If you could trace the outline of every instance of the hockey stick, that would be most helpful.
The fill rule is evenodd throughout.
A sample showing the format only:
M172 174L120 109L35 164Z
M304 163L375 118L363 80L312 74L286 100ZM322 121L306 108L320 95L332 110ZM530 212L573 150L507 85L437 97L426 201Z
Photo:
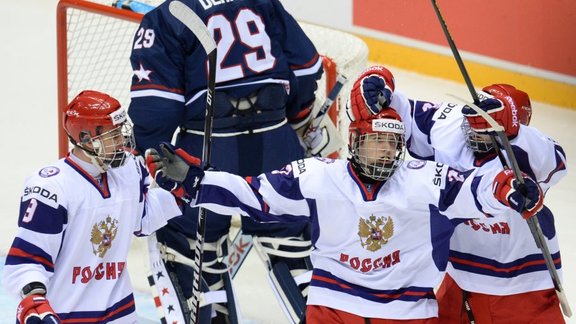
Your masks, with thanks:
M200 42L206 53L208 58L208 81L206 97L206 109L202 160L205 164L205 167L209 165L211 154L211 138L213 118L214 111L213 100L215 89L215 82L217 49L216 44L204 23L193 10L183 3L179 1L174 1L169 4L169 10L172 15L189 29L197 38ZM192 323L198 323L199 319L200 289L202 270L204 246L204 239L206 228L206 210L203 208L199 208L198 219L197 238L195 248L195 255L194 259L195 265L192 286Z
M475 104L468 104L489 123L494 130L500 140L508 158L515 176L519 184L519 192L525 192L525 187L523 178L512 148L506 135L503 127L496 122L490 115L477 106L480 101L462 59L459 54L458 50L450 34L446 23L435 0L431 0L435 11L447 40L470 93ZM565 316L572 317L572 312L564 291L553 260L545 238L543 234L537 217L530 217L527 221L531 232L534 238L536 245L540 248L560 302L562 310ZM497 141L494 135L490 135L491 140L502 164L506 168L510 168L501 152Z
M537 217L531 217L526 220L534 238L536 244L542 253L549 273L554 285L563 312L566 317L572 317L572 311L563 288L550 251L546 240ZM485 119L496 131L498 137L502 142L512 166L513 171L516 179L519 183L519 192L525 192L524 179L523 179L515 157L510 144L504 130L492 117L477 106L473 104L467 104L471 107Z
M336 82L330 91L319 111L315 117L312 120L308 128L310 129L314 129L318 127L323 119L327 114L328 111L336 99L342 89L343 85L346 83L347 79L343 74L339 74L337 78Z

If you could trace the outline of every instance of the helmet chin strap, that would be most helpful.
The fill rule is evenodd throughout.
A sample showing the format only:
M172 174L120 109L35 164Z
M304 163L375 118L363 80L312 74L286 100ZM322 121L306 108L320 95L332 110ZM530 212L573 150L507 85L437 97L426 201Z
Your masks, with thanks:
M75 147L80 149L84 156L84 157L88 158L88 162L89 162L97 168L100 172L101 173L105 173L109 168L109 166L101 162L101 161L97 156L97 155L94 151L82 146L78 145L79 144L74 144Z

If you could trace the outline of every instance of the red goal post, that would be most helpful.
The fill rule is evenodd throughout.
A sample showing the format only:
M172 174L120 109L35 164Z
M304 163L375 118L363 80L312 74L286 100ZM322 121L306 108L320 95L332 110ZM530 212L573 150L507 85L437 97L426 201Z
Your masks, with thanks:
M113 0L59 0L57 11L58 131L59 157L64 156L69 150L68 140L62 126L62 114L67 104L76 94L85 89L98 90L109 94L118 99L122 105L127 108L130 102L130 85L133 72L129 60L133 38L142 15L128 10L112 7ZM365 43L353 35L327 28L300 22L301 25L322 55L325 71L316 94L318 109L334 84L339 73L344 74L349 80L342 89L339 97L330 109L329 115L346 143L348 122L344 109L351 87L352 81L367 65L368 50ZM143 0L156 6L164 0ZM341 147L340 156L347 156L347 147Z

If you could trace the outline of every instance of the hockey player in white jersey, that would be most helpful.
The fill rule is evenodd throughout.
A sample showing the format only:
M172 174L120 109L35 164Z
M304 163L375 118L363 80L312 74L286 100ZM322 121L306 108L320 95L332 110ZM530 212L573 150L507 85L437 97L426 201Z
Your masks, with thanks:
M456 227L450 246L448 273L438 293L441 323L468 323L473 320L478 323L523 323L527 322L564 323L557 296L540 249L536 245L527 223L509 211L507 215L481 220L470 220ZM392 107L405 117L404 121L411 130L408 151L419 158L445 163L459 169L479 168L480 174L503 169L488 135L488 124L472 108L452 103L435 104L430 102L407 99L403 94L394 93L395 105L382 104L378 107L370 107L368 103L377 102L379 93L386 93L387 89L380 84L365 78L382 79L389 78L389 73L381 73L383 67L371 67L356 80L353 97L364 103L363 107L366 114L379 111L379 107ZM561 146L533 127L528 126L531 118L532 109L529 97L526 93L508 84L494 84L483 88L478 94L481 100L479 106L503 126L512 146L521 170L537 181L544 192L566 175L566 157ZM549 209L545 208L537 215L551 251L557 271L561 274L561 260L553 216ZM472 309L467 312L464 302Z
M71 152L64 158L35 172L26 181L20 202L19 229L7 256L2 279L7 290L21 299L17 312L17 320L19 324L45 323L135 323L137 319L134 299L126 262L132 235L146 235L165 225L167 220L182 214L171 193L161 188L150 188L148 172L142 163L129 152L134 147L126 112L116 99L100 92L87 90L80 93L67 107L63 117L64 128L73 146Z
M154 150L147 151L147 164L161 187L169 174L170 179L184 179L183 187L193 199L191 203L224 214L241 213L262 222L311 222L314 249L311 255L314 266L307 303L306 323L438 323L438 310L433 288L439 285L448 260L448 243L456 224L471 218L481 218L513 208L530 218L542 205L540 188L529 177L525 178L528 189L525 197L516 188L516 181L510 173L495 171L482 175L475 171L461 172L442 164L417 160L404 163L404 127L399 116L390 108L364 119L359 119L358 110L352 107L349 144L351 157L349 161L320 158L297 160L279 170L245 178L224 172L205 171L197 164L185 162L191 160L187 153L168 144L161 145L162 155ZM477 205L479 209L471 209L470 205Z

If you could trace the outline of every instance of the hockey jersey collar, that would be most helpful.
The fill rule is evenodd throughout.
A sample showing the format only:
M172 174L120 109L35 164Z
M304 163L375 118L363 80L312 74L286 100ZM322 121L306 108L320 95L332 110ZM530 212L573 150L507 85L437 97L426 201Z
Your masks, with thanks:
M349 174L352 179L356 184L360 190L364 201L374 201L376 198L378 193L382 187L385 182L383 181L377 181L372 184L368 184L361 181L359 177L354 170L352 166L352 163L348 162L347 165L347 169Z
M96 188L103 198L110 198L110 192L107 179L107 173L102 173L100 181L97 180L77 163L72 159L69 152L64 161L69 166L76 171L89 182L92 186Z

